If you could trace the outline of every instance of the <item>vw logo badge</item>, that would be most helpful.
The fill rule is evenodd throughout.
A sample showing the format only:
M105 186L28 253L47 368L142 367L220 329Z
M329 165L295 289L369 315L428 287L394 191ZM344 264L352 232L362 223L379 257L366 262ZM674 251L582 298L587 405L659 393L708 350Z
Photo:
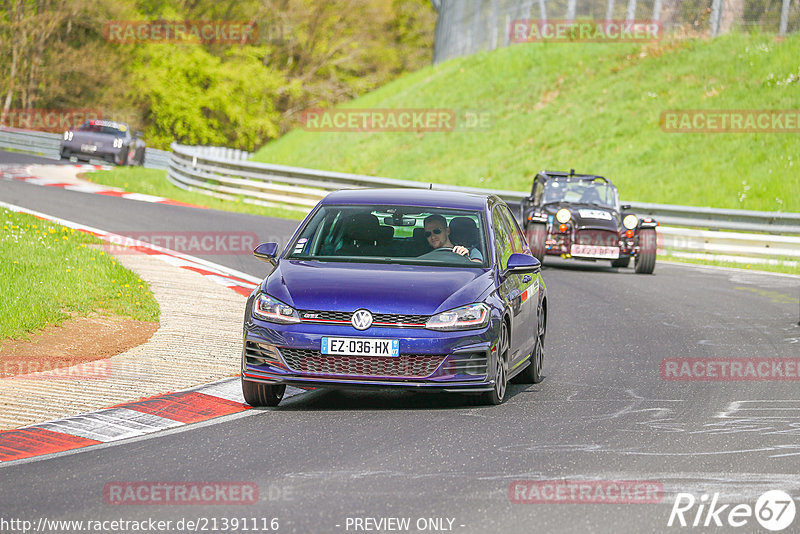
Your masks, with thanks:
M364 309L360 309L353 313L351 320L351 325L358 330L364 330L368 328L372 325L373 320L373 316L368 310Z

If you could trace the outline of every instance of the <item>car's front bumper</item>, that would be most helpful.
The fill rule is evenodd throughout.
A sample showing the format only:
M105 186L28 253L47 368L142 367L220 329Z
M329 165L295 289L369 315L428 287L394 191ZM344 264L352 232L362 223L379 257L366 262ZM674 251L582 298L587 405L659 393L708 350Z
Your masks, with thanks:
M271 384L282 384L310 388L324 387L358 389L405 389L474 392L490 391L494 386L494 377L490 376L491 362L495 354L495 329L490 326L480 330L453 332L436 332L424 329L374 328L367 334L338 326L321 326L314 328L273 325L266 327L251 324L246 330L242 355L242 377L246 380ZM367 337L400 340L400 355L395 357L324 355L320 353L321 338L326 336L339 337Z
M374 380L362 379L328 378L297 377L277 376L249 371L243 374L243 379L251 381L277 385L283 384L300 388L326 388L368 390L382 389L391 390L396 389L438 391L460 393L478 393L492 390L494 386L494 380L433 382L421 380L412 380L394 381L383 379Z

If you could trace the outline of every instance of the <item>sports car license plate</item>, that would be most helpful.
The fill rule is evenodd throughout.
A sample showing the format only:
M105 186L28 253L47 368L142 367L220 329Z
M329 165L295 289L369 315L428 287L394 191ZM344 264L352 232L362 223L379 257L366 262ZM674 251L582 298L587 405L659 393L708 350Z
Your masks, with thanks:
M86 144L82 144L81 147L81 151L84 152L94 153L97 149L97 145Z
M366 356L399 357L399 340L383 339L339 338L335 338L323 337L321 341L321 353L325 355L345 355Z
M613 247L576 244L571 246L571 255L575 256L596 258L611 259L619 259L619 247Z

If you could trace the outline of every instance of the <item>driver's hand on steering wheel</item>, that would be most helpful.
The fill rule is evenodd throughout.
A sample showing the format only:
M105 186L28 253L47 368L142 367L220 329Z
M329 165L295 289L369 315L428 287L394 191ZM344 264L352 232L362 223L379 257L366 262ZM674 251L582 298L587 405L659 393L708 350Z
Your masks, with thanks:
M457 245L453 247L452 251L456 254L463 256L469 255L469 251L466 247Z

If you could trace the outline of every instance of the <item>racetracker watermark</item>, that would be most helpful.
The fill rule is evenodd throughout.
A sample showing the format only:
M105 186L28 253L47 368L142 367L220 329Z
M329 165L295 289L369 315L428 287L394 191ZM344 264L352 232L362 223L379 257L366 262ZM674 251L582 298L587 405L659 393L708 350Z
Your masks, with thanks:
M236 21L214 20L201 21L185 20L178 21L168 20L155 20L151 21L133 20L128 21L117 20L107 22L103 29L104 38L109 42L119 44L132 44L145 42L170 44L187 43L218 44L254 44L258 42L259 36L258 23L251 21Z
M33 130L54 133L60 133L78 126L89 120L100 119L104 116L99 110L79 108L51 109L42 109L24 108L22 109L10 109L6 111L0 111L0 125L18 129Z
M29 380L104 380L110 378L112 363L108 358L91 361L83 361L79 362L53 359L42 357L43 358L31 359L26 358L6 359L0 361L0 377L12 379Z
M663 379L669 381L795 381L800 380L800 358L665 358L660 363L660 374Z
M662 130L667 133L800 133L800 110L666 110L661 113L659 123Z
M663 497L663 486L660 482L639 480L617 480L585 481L563 480L521 480L510 483L508 491L508 497L511 502L517 504L647 504L661 503Z
M104 487L104 499L107 504L114 505L248 505L255 504L259 499L259 489L257 484L253 482L235 482L219 481L197 482L163 482L127 481L128 482L107 482Z
M476 131L489 130L492 125L492 116L489 111L481 110L425 109L396 109L375 108L371 109L310 109L303 112L299 119L303 129L310 131L325 132L433 132Z
M257 234L250 232L164 232L142 231L140 232L122 232L109 236L104 248L108 253L113 255L138 253L143 246L152 245L176 252L188 254L215 255L250 255L259 242Z
M664 34L661 22L648 20L644 21L608 20L559 20L519 19L511 22L509 29L509 38L512 43L562 42L569 43L582 43L593 42L597 43L650 42L661 40Z

